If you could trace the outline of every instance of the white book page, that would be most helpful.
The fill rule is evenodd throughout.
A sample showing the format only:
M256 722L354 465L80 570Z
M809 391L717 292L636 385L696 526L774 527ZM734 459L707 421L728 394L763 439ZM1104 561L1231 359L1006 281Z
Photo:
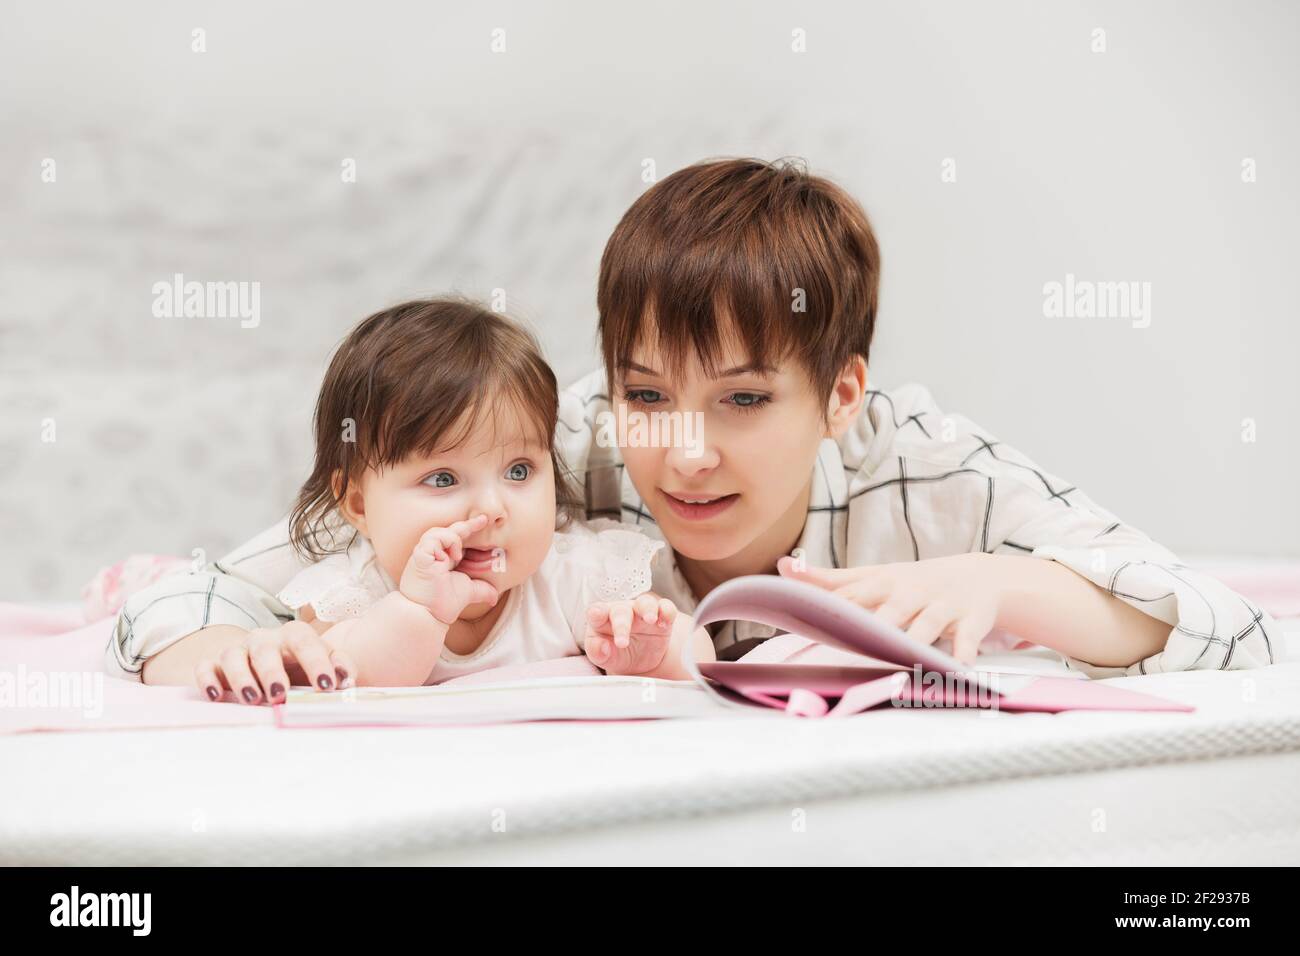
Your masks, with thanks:
M681 717L735 716L735 711L720 705L695 682L619 676L537 677L506 682L395 688L367 687L324 693L305 688L291 689L281 711L281 726L360 724L452 724L571 719L582 720L655 719ZM779 712L754 707L757 716Z

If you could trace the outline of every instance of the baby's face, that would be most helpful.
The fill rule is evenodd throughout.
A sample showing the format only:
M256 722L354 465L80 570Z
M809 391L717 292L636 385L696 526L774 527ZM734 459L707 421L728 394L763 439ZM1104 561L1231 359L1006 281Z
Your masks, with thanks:
M517 419L502 413L495 424L483 422L460 447L429 456L415 455L384 471L368 470L360 488L365 513L356 525L370 539L382 568L397 583L417 542L429 528L444 527L483 513L489 519L486 527L464 540L465 554L457 570L492 584L501 595L536 572L551 546L556 522L555 481L549 449L530 437ZM463 617L471 620L488 609L482 606L468 608Z

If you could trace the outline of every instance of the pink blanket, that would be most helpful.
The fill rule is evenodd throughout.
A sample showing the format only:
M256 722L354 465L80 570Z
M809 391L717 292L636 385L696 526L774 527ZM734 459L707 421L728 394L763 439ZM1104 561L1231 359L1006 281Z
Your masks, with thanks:
M209 702L196 688L147 686L107 675L103 669L103 657L113 623L113 617L86 623L83 611L53 610L0 603L0 734L57 729L78 731L244 725L274 726L271 708ZM1300 563L1200 566L1277 618L1300 617ZM598 673L583 657L474 674L459 681L473 682ZM103 613L103 604L88 601L90 614Z
M1275 618L1282 619L1300 617L1300 563L1271 563L1267 564L1241 563L1230 565L1195 565L1198 569L1216 578L1263 609Z
M84 624L78 611L40 609L0 602L0 734L48 730L73 730L80 731L244 725L275 726L272 710L267 706L251 707L228 701L213 704L195 688L148 686L104 673L103 661L114 618ZM593 675L601 673L584 658L576 657L494 669L459 678L448 683L479 683L556 676Z
M245 724L272 726L270 709L209 703L195 688L146 686L104 673L104 653L114 621L110 618L78 626L79 614L0 604L0 733L46 730L98 730L214 726Z

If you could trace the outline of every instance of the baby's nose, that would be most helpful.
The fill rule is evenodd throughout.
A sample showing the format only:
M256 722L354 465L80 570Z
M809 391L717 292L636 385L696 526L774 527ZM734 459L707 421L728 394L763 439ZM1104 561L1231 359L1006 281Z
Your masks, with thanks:
M506 519L506 511L500 497L490 496L480 500L470 516L481 514L485 516L489 527L500 527Z

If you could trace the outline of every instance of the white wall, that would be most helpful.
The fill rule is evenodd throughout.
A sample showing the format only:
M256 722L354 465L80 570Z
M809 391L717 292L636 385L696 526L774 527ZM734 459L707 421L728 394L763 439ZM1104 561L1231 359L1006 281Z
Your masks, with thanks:
M653 157L660 175L707 155L799 155L849 188L872 214L885 254L883 305L872 375L882 387L913 380L1176 551L1294 555L1300 552L1297 332L1293 288L1297 235L1297 7L1281 3L690 3L288 4L151 2L109 6L63 3L10 5L0 26L0 314L0 598L68 598L96 568L134 551L221 552L282 514L307 465L309 411L329 349L361 315L407 295L454 289L481 297L503 286L513 310L536 326L562 379L594 365L594 275L607 233L641 188L641 160ZM151 284L178 271L192 278L259 280L263 323L243 331L230 322L153 318ZM1043 316L1043 283L1078 278L1151 282L1151 323ZM357 159L358 183L340 183L342 158ZM506 29L506 53L489 52L494 27ZM1241 182L1242 158L1256 160L1258 182ZM193 28L206 29L207 53L191 52ZM793 29L806 30L807 53L791 52ZM41 182L43 159L56 160L57 182ZM957 182L941 182L941 162L955 159ZM1106 31L1107 52L1091 52L1096 27ZM57 441L41 442L44 420L55 420ZM1257 441L1242 442L1245 418L1256 421Z

